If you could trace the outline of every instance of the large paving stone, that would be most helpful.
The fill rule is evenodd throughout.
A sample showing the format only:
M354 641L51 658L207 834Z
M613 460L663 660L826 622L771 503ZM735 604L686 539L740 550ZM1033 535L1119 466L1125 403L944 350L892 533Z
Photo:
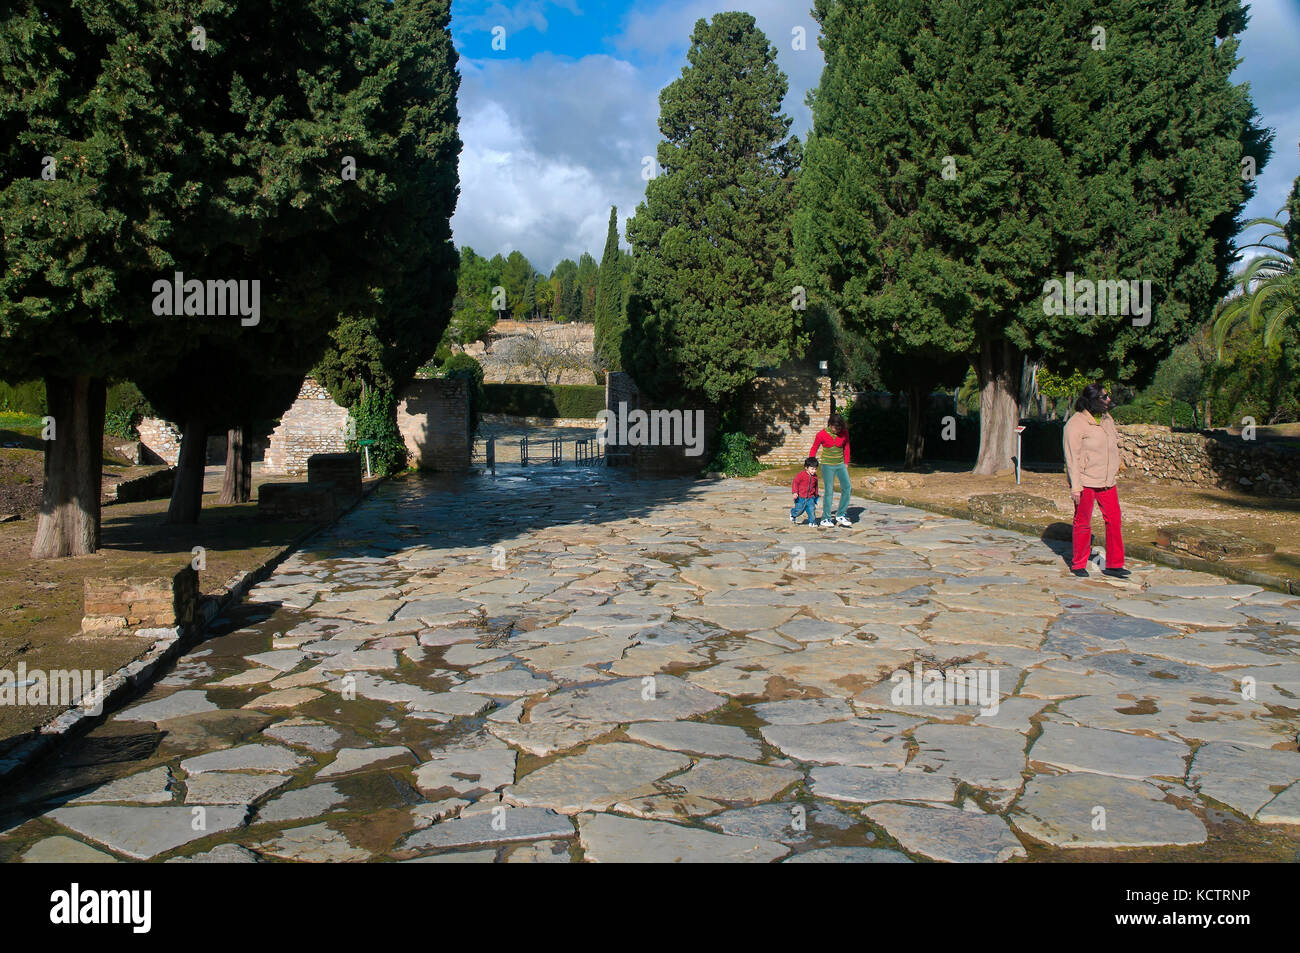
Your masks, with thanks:
M248 805L289 781L288 777L273 774L233 772L208 772L192 778L186 784L185 804L207 804Z
M410 835L402 846L407 849L446 848L482 844L574 836L573 822L567 817L547 809L510 807L503 805L490 811L443 821Z
M1002 818L996 815L969 812L954 807L883 803L874 805L864 810L864 815L884 828L905 850L937 860L958 863L980 863L1001 862L1026 855L1026 851Z
M785 859L782 863L829 863L833 864L854 863L913 863L905 854L893 850L877 848L834 847L815 849L798 853Z
M1259 810L1255 817L1262 823L1300 825L1300 783L1296 783L1287 788L1279 794L1271 801Z
M689 721L635 723L629 726L626 733L630 739L660 748L708 755L758 760L762 755L762 745L758 740L747 735L742 728Z
M1059 847L1147 847L1204 843L1208 836L1204 825L1193 813L1165 801L1164 792L1149 783L1097 774L1072 773L1058 776L1038 775L1029 781L1010 814L1012 825L1035 839Z
M1189 773L1189 780L1203 794L1227 805L1252 818L1283 789L1300 779L1300 753L1287 750L1273 750L1226 742L1211 742L1198 749L1193 759Z
M855 717L854 711L847 702L839 698L819 698L815 699L793 699L775 702L766 702L752 706L751 711L761 719L771 725L800 725L817 724L834 721L852 721Z
M257 849L261 852L288 860L317 863L337 863L362 862L370 859L370 852L351 843L344 834L331 828L325 822L312 825L288 829L280 832L278 836L258 845Z
M322 779L381 766L392 767L399 763L414 763L415 757L409 749L403 746L384 746L373 748L344 748L339 750L334 761L324 767L315 774L318 779Z
M640 721L673 721L707 713L725 704L724 698L674 676L659 675L650 682L643 679L618 679L594 686L561 690L531 709L531 722L539 724L549 723L563 726L586 724L616 724Z
M172 802L175 796L171 788L173 781L170 770L165 766L144 771L100 785L94 789L69 801L72 805L111 802L128 802L150 804L163 804Z
M318 752L331 751L341 738L341 734L337 729L310 719L292 719L270 726L263 730L263 734L285 744Z
M197 819L190 807L154 806L147 807L95 805L64 807L51 812L48 816L60 824L117 852L139 860L147 860L190 842L241 826L245 820L246 808L213 806L204 809L201 829L195 830Z
M247 771L280 773L289 771L308 763L310 759L278 745L266 744L247 744L190 758L181 762L181 768L190 776L209 771Z
M321 817L338 809L348 799L338 789L334 783L320 783L286 792L263 805L257 810L257 821L263 823L274 823L286 821Z
M1017 790L1023 782L1022 772L1026 769L1025 740L1020 734L986 727L939 724L919 726L912 734L920 749L910 767L924 769L962 780L973 786L994 791Z
M803 777L801 772L788 768L755 764L751 762L727 758L720 759L704 758L688 771L663 783L682 788L689 794L719 802L755 803L769 801Z
M23 863L85 864L90 863L118 863L118 859L110 854L97 850L74 839L61 835L43 838L27 850L20 858Z
M1097 773L1138 780L1149 778L1183 779L1190 750L1185 744L1121 732L1103 730L1047 721L1042 732L1030 749L1028 759L1072 771Z
M490 737L473 747L455 747L432 752L430 760L416 768L416 785L422 793L429 794L447 789L459 794L484 793L497 790L514 782L517 753L505 744Z
M843 765L833 765L813 768L810 774L812 792L819 797L866 804L884 801L915 801L937 803L950 803L956 798L957 782L947 776L911 769L871 768Z
M504 800L518 806L551 808L563 814L575 814L585 810L601 810L611 806L623 798L637 793L658 779L687 767L692 762L688 756L628 743L612 743L592 746L580 754L559 758L525 776L505 792Z
M858 721L850 722L835 722L819 725L770 725L761 729L764 739L789 757L805 762L867 766L887 766L901 767L907 763L907 743L900 733L890 734Z
M789 853L789 848L776 842L749 837L732 836L686 827L668 822L625 818L607 814L582 814L578 816L579 838L587 860L596 862L667 863L704 863L771 862Z
M217 710L218 706L208 699L206 692L195 690L181 690L163 698L132 707L114 716L115 720L128 721L164 722L175 718Z

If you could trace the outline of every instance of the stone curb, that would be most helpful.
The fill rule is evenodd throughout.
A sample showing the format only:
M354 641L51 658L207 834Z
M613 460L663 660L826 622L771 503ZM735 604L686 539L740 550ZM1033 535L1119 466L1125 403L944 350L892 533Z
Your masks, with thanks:
M334 520L307 528L259 565L230 579L222 588L202 597L196 609L197 619L188 626L137 630L137 636L146 633L155 640L145 654L113 672L94 691L103 696L98 703L87 703L85 695L79 705L64 711L53 719L10 744L0 758L0 785L11 780L61 743L92 729L149 687L168 665L201 642L211 621L238 603L253 586L271 575L275 568L314 535L331 526L366 499L387 477L363 485L361 495Z
M1141 559L1173 568L1198 571L1288 594L1300 594L1300 579L1294 579L1188 556L1180 556L1150 545L1125 543L1126 553ZM1066 540L1070 539L1069 533L1015 520L974 513L968 508L912 500L880 493L859 493L864 498L887 504L907 506L1029 535Z

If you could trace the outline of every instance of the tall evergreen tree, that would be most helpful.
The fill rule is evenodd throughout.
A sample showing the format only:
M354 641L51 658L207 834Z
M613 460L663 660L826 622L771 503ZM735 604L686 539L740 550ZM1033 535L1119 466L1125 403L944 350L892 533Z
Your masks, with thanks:
M612 205L610 215L606 242L599 268L594 323L594 348L597 359L607 370L622 371L621 352L622 339L626 331L626 321L623 270L623 254L619 248L617 207Z
M594 323L596 291L598 282L598 266L594 258L587 252L583 252L580 256L575 277L575 290L577 313L572 317L585 323Z
M780 363L800 346L792 300L790 220L793 176L799 162L800 144L789 136L790 120L780 112L788 81L777 65L775 50L747 13L724 13L696 22L682 75L661 92L658 161L664 171L647 184L646 198L626 227L633 254L633 280L621 361L643 389L661 400L705 400L727 406L763 367Z
M960 0L814 0L827 67L812 102L814 116L796 229L802 260L847 325L863 330L888 364L896 357L966 353L975 364L980 386L981 446L975 472L993 473L1011 464L1024 361L1139 384L1195 322L1202 321L1226 286L1231 237L1254 184L1242 180L1241 160L1250 155L1261 169L1269 154L1269 135L1257 126L1247 89L1229 80L1246 17L1240 0L1178 0L1156 7L1140 0L1057 1L991 0L973 6ZM1084 299L1076 314L1049 314L1048 281L1065 281L1068 273L1092 281L1151 281L1150 319L1104 314Z

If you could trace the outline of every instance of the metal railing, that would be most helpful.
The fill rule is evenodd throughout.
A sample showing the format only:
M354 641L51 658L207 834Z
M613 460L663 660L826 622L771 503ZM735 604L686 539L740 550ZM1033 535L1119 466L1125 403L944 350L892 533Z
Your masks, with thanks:
M576 440L574 446L574 460L577 465L591 465L600 463L603 459L603 442L594 438L584 438Z

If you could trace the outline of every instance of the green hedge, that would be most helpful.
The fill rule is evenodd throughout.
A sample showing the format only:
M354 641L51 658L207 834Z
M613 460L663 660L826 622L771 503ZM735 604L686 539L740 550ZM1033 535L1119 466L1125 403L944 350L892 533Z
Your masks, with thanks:
M0 381L0 411L5 411L43 416L46 411L46 397L44 381L39 380L11 384Z
M554 385L486 383L483 387L483 412L525 417L593 419L605 408L605 387L597 385Z

